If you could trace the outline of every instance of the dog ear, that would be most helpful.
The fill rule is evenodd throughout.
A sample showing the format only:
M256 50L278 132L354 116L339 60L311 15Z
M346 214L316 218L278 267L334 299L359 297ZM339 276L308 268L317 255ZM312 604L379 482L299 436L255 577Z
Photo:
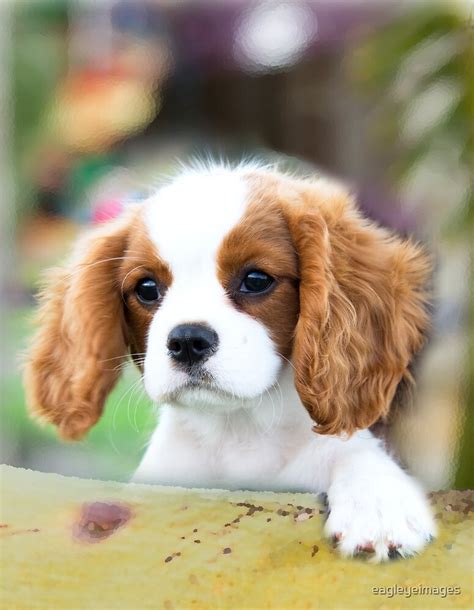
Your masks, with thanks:
M118 271L126 248L130 219L124 216L92 231L80 240L69 263L64 268L51 270L40 294L40 305L37 317L38 330L26 355L24 378L27 401L33 414L58 426L60 435L66 439L80 439L99 419L107 396L119 377L120 365L128 352Z
M430 272L429 259L422 250L411 242L402 240L361 217L349 195L341 189L329 189L314 183L299 182L298 201L285 207L288 222L300 260L300 315L296 327L293 354L296 387L302 401L316 424L315 430L322 434L352 433L358 429L365 429L387 413L399 382L410 377L408 367L413 354L420 349L428 323L425 288Z

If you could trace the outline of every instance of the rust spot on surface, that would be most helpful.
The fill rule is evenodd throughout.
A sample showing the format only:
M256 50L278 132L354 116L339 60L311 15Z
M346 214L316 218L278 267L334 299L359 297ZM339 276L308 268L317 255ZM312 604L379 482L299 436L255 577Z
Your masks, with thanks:
M167 556L164 561L167 563L171 561L176 557L180 557L181 556L181 552L174 552L176 553L172 553L172 555Z
M2 537L6 537L19 535L31 533L37 533L41 530L37 528L29 528L31 529L26 529L13 531L7 532L6 533L2 535Z
M311 557L314 557L319 550L319 549L318 545L313 545L311 555Z
M310 519L310 515L305 512L300 512L302 513L296 513L298 514L294 515L294 518L296 522L301 522Z
M223 549L223 554L230 554L232 551L233 550L229 547L227 547Z
M117 530L128 522L132 516L132 512L130 508L123 504L100 502L85 503L82 507L79 519L73 529L75 536L80 540L88 542L99 542L110 536Z

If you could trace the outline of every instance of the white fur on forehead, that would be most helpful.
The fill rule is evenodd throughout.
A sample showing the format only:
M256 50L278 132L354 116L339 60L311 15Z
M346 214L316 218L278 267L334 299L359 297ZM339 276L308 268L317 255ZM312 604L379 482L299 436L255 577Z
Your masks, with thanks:
M225 235L238 223L244 212L247 204L248 186L241 172L234 171L224 167L217 166L204 171L189 170L177 177L173 182L159 190L146 204L145 213L146 224L151 238L157 246L161 256L172 267L191 255L214 255Z

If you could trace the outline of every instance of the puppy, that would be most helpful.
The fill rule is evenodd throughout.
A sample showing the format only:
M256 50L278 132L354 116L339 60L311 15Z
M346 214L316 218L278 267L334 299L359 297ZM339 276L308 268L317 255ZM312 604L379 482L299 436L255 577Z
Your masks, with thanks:
M430 265L420 248L383 230L360 215L350 195L342 187L322 179L296 179L271 170L245 166L232 169L219 166L186 171L144 203L133 206L116 219L84 236L67 266L53 271L41 295L38 332L29 351L25 374L27 398L34 414L57 425L63 439L80 439L99 419L106 399L119 374L117 365L130 354L143 374L146 392L160 407L159 423L133 480L171 485L327 493L330 512L324 529L345 556L369 549L376 560L385 560L396 551L404 557L416 553L435 535L435 524L421 488L395 462L367 428L388 414L398 384L409 377L408 364L421 345L427 324L425 287Z

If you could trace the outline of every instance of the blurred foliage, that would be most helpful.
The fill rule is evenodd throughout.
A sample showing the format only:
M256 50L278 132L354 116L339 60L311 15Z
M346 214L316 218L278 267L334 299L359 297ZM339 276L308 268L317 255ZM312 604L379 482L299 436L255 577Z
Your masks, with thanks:
M464 423L464 430L459 453L459 466L455 480L455 487L458 489L470 489L474 488L474 293L474 270L471 257L470 289L469 320L469 345L467 358L468 360L468 368L466 378L466 398L468 406ZM471 246L471 256L472 254L472 244Z
M456 156L453 162L468 179L463 204L449 219L444 231L458 238L460 233L474 228L474 187L472 175L474 158L474 17L464 14L456 3L435 3L419 3L403 15L371 35L355 55L351 63L356 81L364 92L382 100L381 111L373 127L373 136L382 151L388 141L397 153L390 168L392 181L399 184L433 151L441 145L447 152L451 148ZM451 104L447 103L445 110L414 138L405 138L405 125L411 110L415 111L417 101L421 104L423 96L435 92L452 94ZM449 179L449 166L444 179Z
M18 2L12 4L13 25L12 44L13 48L12 67L14 109L14 135L13 166L15 170L16 202L14 208L17 215L21 216L30 209L33 203L33 166L31 155L44 127L43 116L54 94L59 77L65 71L68 57L66 32L67 28L67 3L63 0L49 0L38 2Z

